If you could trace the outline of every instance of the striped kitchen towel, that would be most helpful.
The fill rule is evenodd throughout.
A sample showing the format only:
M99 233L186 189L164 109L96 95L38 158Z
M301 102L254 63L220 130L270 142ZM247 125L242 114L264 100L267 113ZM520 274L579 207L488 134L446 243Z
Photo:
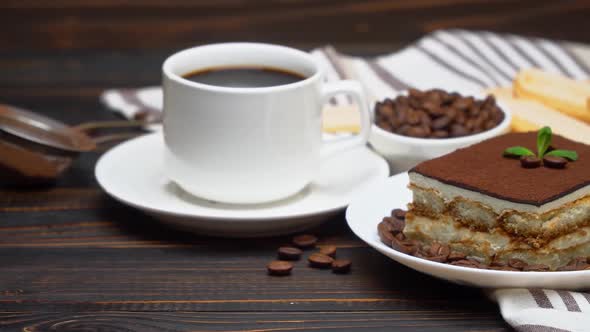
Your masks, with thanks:
M323 67L326 80L355 79L363 85L371 102L395 95L398 91L413 87L420 89L438 88L468 94L478 93L487 88L509 85L517 72L523 68L536 67L551 72L562 74L577 79L588 79L590 75L590 48L579 44L488 32L477 32L462 30L441 30L428 35L398 52L371 58L352 57L339 53L329 46L314 50L311 53ZM106 106L128 118L133 118L139 111L150 112L159 112L162 107L162 90L158 87L145 87L136 89L113 89L104 92L101 99ZM351 102L346 96L337 96L332 100L332 104L345 105Z
M515 330L523 332L575 332L590 331L590 293L573 292L562 290L530 289L501 289L491 292L492 298L498 302L503 317Z

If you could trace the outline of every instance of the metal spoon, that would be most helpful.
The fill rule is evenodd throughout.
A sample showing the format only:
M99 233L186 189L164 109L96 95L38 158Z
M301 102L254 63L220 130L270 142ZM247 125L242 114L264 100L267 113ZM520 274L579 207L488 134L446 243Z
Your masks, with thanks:
M137 133L125 133L106 135L95 137L88 135L91 131L102 128L124 128L143 127L149 124L159 122L159 117L146 117L140 121L136 120L106 121L89 122L72 127L53 119L15 106L0 104L0 185L18 186L51 183L56 179L70 166L73 159L80 153L95 150L97 145L108 141L119 140L137 136Z

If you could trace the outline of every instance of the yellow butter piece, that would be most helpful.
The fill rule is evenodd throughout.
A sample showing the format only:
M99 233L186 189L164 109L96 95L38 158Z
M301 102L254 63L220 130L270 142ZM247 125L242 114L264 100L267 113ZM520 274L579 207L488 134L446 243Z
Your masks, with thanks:
M327 133L341 133L345 132L352 133L356 133L360 132L360 114L358 110L355 106L334 106L328 105L323 110L323 121L322 123L323 131Z
M550 126L553 132L569 139L585 143L590 145L590 125L564 114L541 103L534 100L515 97L512 88L496 88L485 91L492 94L512 111L513 117L511 124L511 128L515 131L535 131L544 126Z
M546 72L533 68L520 71L514 81L514 93L520 98L532 99L540 102L563 113L584 121L590 122L590 84L582 81L578 81L556 74Z

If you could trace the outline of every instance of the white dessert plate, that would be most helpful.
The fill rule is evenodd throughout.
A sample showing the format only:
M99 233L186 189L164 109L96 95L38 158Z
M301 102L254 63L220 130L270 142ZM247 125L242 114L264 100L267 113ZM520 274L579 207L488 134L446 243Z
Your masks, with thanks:
M237 205L220 203L197 198L185 192L163 175L163 155L164 146L163 135L159 132L139 137L119 145L102 155L95 168L95 176L101 187L112 197L126 204L139 209L164 221L204 234L228 237L245 237L268 236L295 232L319 224L345 208L357 194L371 185L384 179L390 174L385 160L367 148L359 148L343 152L326 159L322 164L317 179L296 195L273 203L250 205Z
M405 208L412 199L411 191L407 188L409 181L407 173L402 173L379 182L356 197L347 208L346 218L350 227L357 236L381 253L398 262L417 271L458 284L487 288L543 288L566 289L582 289L590 287L590 271L556 272L519 272L486 270L462 267L429 261L401 253L392 249L381 242L378 235L377 228L383 217L389 215L393 208Z

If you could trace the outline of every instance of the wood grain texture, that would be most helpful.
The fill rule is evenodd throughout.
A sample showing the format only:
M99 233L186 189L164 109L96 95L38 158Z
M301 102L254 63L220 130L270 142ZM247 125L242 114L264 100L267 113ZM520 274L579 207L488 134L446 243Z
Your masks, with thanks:
M264 266L275 257L276 247L289 241L288 237L241 240L210 238L175 229L113 200L99 189L92 171L101 151L81 155L54 187L29 189L0 188L0 331L358 331L501 331L508 330L495 305L479 290L446 283L402 267L367 247L348 230L342 213L313 231L322 238L319 245L337 245L339 255L353 260L353 272L346 276L308 268L303 260L297 263L292 276L281 278L267 277ZM0 101L29 108L74 125L85 121L117 118L100 104L98 97L105 88L159 85L161 63L167 55L185 46L229 40L259 40L291 45L305 49L331 43L344 52L363 56L391 52L431 30L450 27L483 29L590 42L589 32L586 26L590 1L509 0L487 1L465 0L364 1L340 0L257 0L147 1L109 0L6 0L0 2Z
M483 29L582 41L590 40L586 22L590 9L588 0L498 0L494 1L476 0L369 0L365 1L343 0L307 0L291 1L261 0L249 1L223 0L118 1L112 0L75 1L70 0L40 1L5 0L0 5L0 38L3 42L3 49L140 49L185 46L218 41L247 40L287 43L305 43L310 46L327 43L339 43L387 44L393 41L408 42L435 29L452 28Z

